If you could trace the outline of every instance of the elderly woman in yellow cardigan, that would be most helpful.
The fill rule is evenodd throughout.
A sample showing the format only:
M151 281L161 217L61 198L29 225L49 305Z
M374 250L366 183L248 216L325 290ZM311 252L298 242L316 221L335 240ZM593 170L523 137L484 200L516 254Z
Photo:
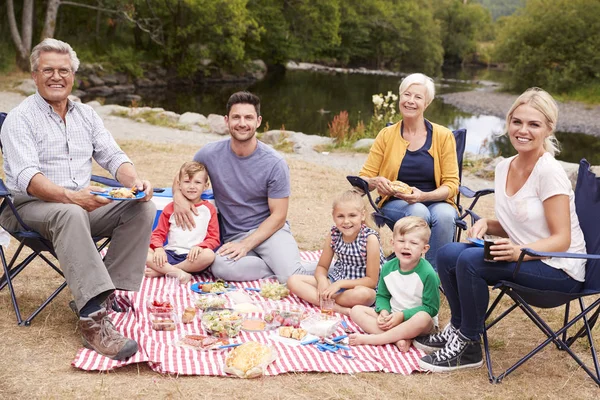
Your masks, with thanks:
M453 134L448 128L432 123L424 118L424 112L434 98L435 88L432 79L422 74L411 74L402 81L399 90L399 110L402 116L401 121L380 131L359 174L369 183L370 190L376 189L381 197L380 206L385 216L395 221L405 216L419 216L426 220L431 228L430 248L425 258L437 269L435 263L435 256L439 248L452 241L457 213L455 201L459 185L459 176L455 140ZM412 194L404 194L393 191L391 181L399 180L409 185L412 189Z

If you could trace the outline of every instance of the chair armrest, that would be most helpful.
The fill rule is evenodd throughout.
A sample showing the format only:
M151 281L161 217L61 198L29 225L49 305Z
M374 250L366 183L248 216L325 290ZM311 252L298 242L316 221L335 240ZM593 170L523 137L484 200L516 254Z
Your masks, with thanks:
M380 213L380 209L378 208L376 204L373 200L370 192L368 183L362 178L358 176L347 176L346 178L352 186L361 190L367 196L370 203L374 210L378 213Z
M517 262L517 264L513 273L513 278L517 278L516 277L519 271L525 255L528 255L534 257L541 257L545 258L550 257L560 258L583 259L600 259L600 255L596 254L568 253L570 252L541 252L528 248L521 248L521 253Z
M488 188L490 189L484 189L476 191L474 191L471 189L465 186L460 185L462 186L459 186L459 190L462 195L468 198L479 198L479 197L494 193L494 189Z
M112 187L123 187L123 185L115 179L101 176L97 175L92 175L91 177L91 181Z

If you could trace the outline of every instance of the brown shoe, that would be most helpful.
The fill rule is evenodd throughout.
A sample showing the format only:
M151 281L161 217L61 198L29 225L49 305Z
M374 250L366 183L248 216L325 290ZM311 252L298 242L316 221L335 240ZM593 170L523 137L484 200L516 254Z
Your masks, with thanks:
M107 315L106 308L102 309L85 317L80 318L79 325L84 346L114 360L123 360L128 358L138 351L138 345L136 341L125 337L117 331Z

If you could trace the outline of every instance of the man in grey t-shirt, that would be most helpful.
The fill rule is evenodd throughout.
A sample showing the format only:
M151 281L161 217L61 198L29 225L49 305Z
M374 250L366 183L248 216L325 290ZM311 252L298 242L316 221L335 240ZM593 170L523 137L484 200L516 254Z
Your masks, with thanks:
M291 274L306 273L300 261L297 244L286 221L289 203L290 187L289 169L281 154L256 139L256 131L261 122L259 97L247 92L236 92L229 98L225 120L231 135L230 139L208 144L198 151L193 159L206 165L213 188L216 203L222 222L222 236L224 241L211 268L212 273L217 277L230 281L245 281L274 276L284 283ZM192 226L191 214L196 210L184 197L175 191L174 196L176 225Z

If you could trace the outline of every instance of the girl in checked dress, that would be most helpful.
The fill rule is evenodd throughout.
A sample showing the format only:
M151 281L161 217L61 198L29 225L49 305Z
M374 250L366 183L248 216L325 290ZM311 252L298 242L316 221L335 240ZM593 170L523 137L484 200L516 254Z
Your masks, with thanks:
M366 211L361 195L356 192L350 190L341 194L334 200L332 216L335 224L326 238L321 255L314 276L298 275L291 276L288 281L288 287L290 291L311 304L319 306L322 299L331 299L335 301L333 311L348 315L351 308L356 305L370 306L374 303L380 267L384 259L377 232L365 225Z

